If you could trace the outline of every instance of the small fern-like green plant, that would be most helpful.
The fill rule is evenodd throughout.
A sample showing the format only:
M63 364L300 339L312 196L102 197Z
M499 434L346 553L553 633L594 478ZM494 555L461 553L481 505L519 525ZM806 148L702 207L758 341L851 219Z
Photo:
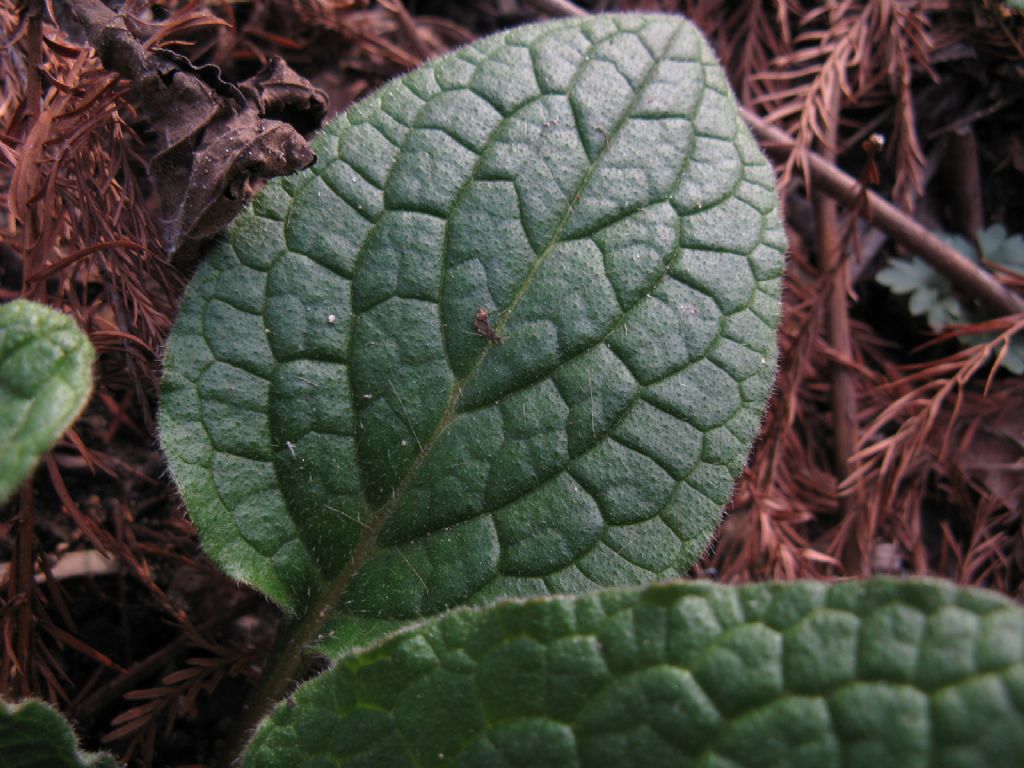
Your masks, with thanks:
M681 17L613 14L530 26L483 39L395 81L336 120L316 139L317 167L269 186L214 249L189 288L166 354L160 429L168 464L210 556L227 572L273 599L285 614L280 636L239 728L254 732L241 760L252 768L315 766L1005 765L1024 748L1024 612L999 596L928 581L728 586L678 582L707 547L757 432L774 374L785 242L772 171L741 120L723 72L697 30ZM330 670L292 691L310 648L331 658Z
M925 318L930 329L939 332L952 325L978 322L985 318L962 302L947 279L918 257L909 259L894 258L876 274L876 281L894 294L908 297L908 308L912 316ZM941 235L943 239L972 261L984 267L995 267L1024 276L1024 237L1018 234L1010 236L1003 225L997 224L981 230L976 235L977 247L967 239L959 235ZM1001 365L1016 375L1024 374L1024 338L1017 334L1012 338ZM963 345L971 346L991 341L995 334L964 334L957 337Z

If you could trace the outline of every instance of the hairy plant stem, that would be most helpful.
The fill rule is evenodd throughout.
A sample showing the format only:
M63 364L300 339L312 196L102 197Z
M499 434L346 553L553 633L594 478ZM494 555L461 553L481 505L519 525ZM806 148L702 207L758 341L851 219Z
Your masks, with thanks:
M274 643L267 656L267 663L256 685L247 698L246 707L234 722L225 744L221 763L225 768L240 764L242 755L250 737L262 719L300 680L300 670L305 650L312 647L320 636L320 632L355 575L365 564L375 548L377 536L388 518L389 509L385 508L366 529L367 533L355 550L348 565L321 593L314 602L304 608L299 615L284 618L279 626ZM407 486L424 456L446 427L441 424L427 444L427 448L413 466L403 485ZM453 395L449 410L453 407L457 395ZM402 487L393 499L401 495Z
M355 550L347 567L329 583L313 603L304 607L300 615L285 618L279 626L275 642L268 655L268 663L255 687L248 697L246 708L234 723L226 743L223 765L228 766L239 764L248 740L261 720L284 696L290 688L297 684L304 650L313 646L326 622L355 575L369 559L376 546L377 536L388 518L391 510L408 487L431 448L445 431L461 392L461 387L456 387L452 393L446 413L390 502L380 509L374 521L365 527L366 533ZM486 353L486 347L481 353L478 362Z
M223 748L221 760L217 762L225 768L241 764L242 755L250 737L260 721L295 682L302 658L303 649L314 639L322 623L309 621L311 613L303 617L284 618L278 628L274 643L267 655L267 663L256 685L247 698L245 707L234 721Z

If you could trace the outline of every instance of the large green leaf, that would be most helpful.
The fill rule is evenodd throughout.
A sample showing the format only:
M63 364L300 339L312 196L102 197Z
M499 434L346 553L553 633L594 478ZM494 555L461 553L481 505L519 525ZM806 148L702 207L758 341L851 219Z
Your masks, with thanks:
M247 768L300 768L316 766L644 766L902 768L933 766L1017 767L1024 752L1024 612L1002 596L939 582L879 580L865 582L760 584L735 588L702 583L682 583L457 611L341 661L277 708L259 729L244 761Z
M88 400L92 390L92 367L94 351L88 339L70 317L40 304L23 300L16 300L0 306L0 447L0 503L9 498L34 468L41 457L74 421Z
M41 701L30 700L14 705L0 699L0 768L117 768L118 762L110 755L83 753L79 751L75 736L70 726L59 713Z
M773 379L784 242L772 172L737 113L724 74L695 27L680 17L623 15L531 25L480 41L399 79L334 121L314 143L320 162L309 172L271 183L210 256L192 282L167 349L161 425L168 462L210 555L227 571L301 616L341 609L330 630L340 647L364 641L410 619L505 596L576 592L600 586L642 583L683 573L705 549L755 436Z

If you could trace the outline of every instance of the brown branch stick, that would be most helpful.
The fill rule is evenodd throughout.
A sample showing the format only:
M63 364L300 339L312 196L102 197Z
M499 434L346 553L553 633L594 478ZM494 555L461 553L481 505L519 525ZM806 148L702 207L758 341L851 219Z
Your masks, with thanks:
M984 226L983 194L977 142L973 126L953 132L947 162L947 180L955 205L955 216L957 230L972 240Z
M1024 299L1003 285L990 273L975 264L897 207L873 191L864 191L860 183L817 153L806 150L805 156L810 178L817 189L855 211L860 202L862 215L871 223L912 252L918 255L946 277L959 289L975 297L999 315L1024 313ZM787 133L771 125L748 109L741 107L741 114L762 144L766 152L778 161L785 161L796 148L796 143Z
M589 16L589 12L581 8L574 3L567 0L527 0L527 4L540 12L555 16Z
M854 454L857 441L857 394L852 372L848 366L853 357L847 291L848 270L844 268L842 257L843 247L839 229L838 205L835 199L826 195L819 194L811 196L816 221L820 268L824 274L831 274L827 300L828 334L830 344L836 355L830 366L833 437L833 470L840 484L848 475L850 457ZM826 136L819 143L824 158L831 162L835 160L841 109L841 90L835 87L828 96L826 127ZM859 569L863 561L863 549L852 538L850 542L855 548L848 547L844 561L849 573ZM839 501L840 510L845 518L857 508L848 496L840 496Z

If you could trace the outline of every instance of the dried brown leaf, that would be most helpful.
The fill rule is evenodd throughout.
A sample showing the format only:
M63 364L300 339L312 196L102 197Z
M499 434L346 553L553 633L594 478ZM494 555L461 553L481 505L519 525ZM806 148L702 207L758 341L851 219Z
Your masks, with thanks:
M110 11L98 0L80 0L70 7L105 66L130 80L141 110L158 138L158 150L149 167L161 200L164 244L169 251L191 256L192 247L200 240L219 232L240 210L264 180L308 167L316 160L304 138L290 125L269 116L285 109L310 111L317 116L309 122L318 124L326 109L326 97L276 59L267 70L248 82L246 92L222 79L219 68L213 65L195 66L188 58L165 47L149 47L135 36L125 16Z

